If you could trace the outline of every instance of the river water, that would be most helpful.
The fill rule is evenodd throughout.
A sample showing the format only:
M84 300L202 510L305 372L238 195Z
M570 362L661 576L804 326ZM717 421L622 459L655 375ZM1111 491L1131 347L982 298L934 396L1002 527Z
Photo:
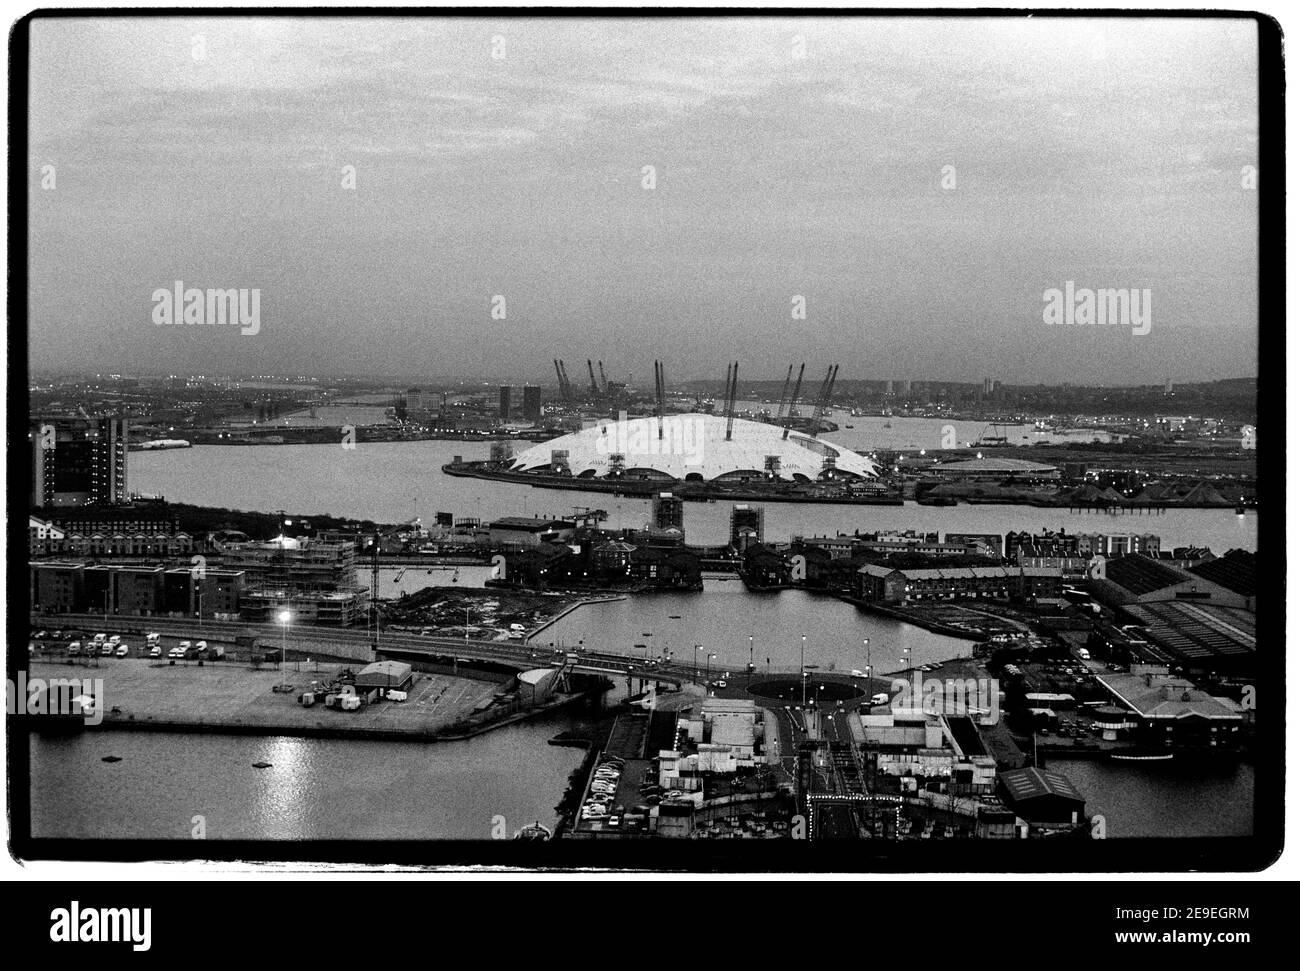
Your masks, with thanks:
M493 816L504 816L511 832L536 818L548 823L581 751L546 745L547 739L575 723L563 716L496 731L469 742L438 745L89 731L73 738L35 737L32 745L33 831L38 837L189 838L194 815L204 815L209 838L274 839L490 838ZM360 443L353 449L321 445L196 447L188 450L131 453L131 489L200 505L400 521L445 510L458 516L559 515L580 504L606 509L611 526L640 526L648 519L648 502L598 494L559 492L443 475L439 468L454 457L487 458L487 442ZM737 677L748 660L751 634L755 666L797 667L802 645L805 663L840 670L865 667L868 638L872 664L881 672L969 653L969 643L862 613L848 604L798 591L750 595L738 581L709 580L701 593L667 593L587 606L565 616L537 638L541 643L602 645L689 660L701 643L700 663ZM1052 529L1158 533L1166 547L1204 544L1218 553L1234 547L1256 549L1256 517L1215 510L1171 510L1160 516L1100 516L1014 506L868 507L767 504L766 531L768 538L886 529L992 532ZM1249 831L1254 769L1247 764L1203 775L1166 764L1058 763L1088 800L1088 811L1106 814L1109 836L1235 835ZM858 418L838 417L853 424L832 439L851 448L920 446L945 423L913 419ZM382 593L413 592L428 584L482 586L483 568L465 567L450 572L415 568L381 575ZM687 537L693 544L726 542L728 505L689 502L685 509ZM979 437L984 425L956 432ZM123 762L103 763L106 754L121 755Z
M458 455L468 460L489 458L490 446L485 442L359 442L352 449L328 445L242 446L199 446L189 449L131 453L129 470L131 490L183 502L258 511L284 510L302 514L330 514L399 523L417 516L431 524L435 510L489 520L504 515L563 515L579 505L607 510L610 527L641 527L649 520L649 500L617 497L611 494L539 489L512 483L446 476L439 469ZM960 505L952 507L881 506L769 503L765 505L765 536L774 540L842 532L911 529L946 532L1000 533L1064 528L1068 531L1156 533L1166 548L1200 544L1220 553L1232 548L1256 549L1257 522L1254 510L1241 517L1229 510L1172 509L1159 514L1110 515L1011 505ZM683 509L688 542L704 545L726 543L729 530L729 503L689 502Z
M555 717L500 729L464 742L439 744L108 731L87 731L75 736L33 736L31 743L32 835L45 838L190 839L196 814L204 817L207 839L302 840L383 839L491 839L494 816L503 816L510 833L537 820L551 827L568 777L584 756L580 749L547 745L547 739L579 723L569 718ZM118 755L123 761L105 764L105 755ZM256 762L272 763L266 770L252 767Z

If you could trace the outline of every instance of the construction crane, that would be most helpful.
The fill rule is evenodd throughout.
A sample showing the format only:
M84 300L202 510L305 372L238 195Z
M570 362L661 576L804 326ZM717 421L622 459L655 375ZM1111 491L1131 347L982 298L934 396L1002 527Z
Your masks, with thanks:
M563 360L561 358L558 362L561 377L564 400L571 403L574 399L572 386L567 374L567 369Z
M602 393L608 393L608 384L603 367L603 361L598 361L598 367L600 378L600 386Z
M796 405L799 398L806 363L801 363L793 393L791 397L783 434L783 440L788 438L790 427L790 422L796 415Z
M420 522L420 517L416 516L403 523L381 529L376 527L372 534L371 543L371 581L372 579L370 606L371 645L372 651L376 656L379 648L379 623L378 604L379 574L379 552L381 539L390 534Z
M558 390L562 402L567 404L568 400L565 388L563 375L561 369L558 359L553 359L553 363L557 377Z
M591 395L594 398L600 396L600 390L597 384L592 360L587 358L587 365L589 373Z

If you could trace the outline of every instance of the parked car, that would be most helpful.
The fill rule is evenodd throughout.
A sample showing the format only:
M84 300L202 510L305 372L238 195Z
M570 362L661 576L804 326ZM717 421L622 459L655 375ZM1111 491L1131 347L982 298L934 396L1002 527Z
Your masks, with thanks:
M107 641L102 644L100 652L101 656L106 657L110 656L113 654L116 645Z
M183 659L185 656L185 650L178 646L169 650L167 656L170 659Z
M123 643L119 643L116 648L115 655L118 658L124 658L128 656L129 652L128 644Z
M68 656L81 656L82 646L81 641L73 641L68 645L67 652Z
M155 643L149 650L149 658L160 658L162 655L162 650L159 644Z

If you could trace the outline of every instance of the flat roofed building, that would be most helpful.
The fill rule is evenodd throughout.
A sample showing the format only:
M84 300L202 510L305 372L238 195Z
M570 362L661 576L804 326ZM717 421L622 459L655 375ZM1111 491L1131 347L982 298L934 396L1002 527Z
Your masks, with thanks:
M407 690L413 681L412 666L407 663L390 660L382 660L367 665L358 672L355 683L358 690Z
M1171 675L1165 667L1139 664L1127 673L1103 673L1097 677L1116 700L1117 706L1132 713L1140 720L1134 737L1136 741L1157 749L1234 747L1239 744L1245 721L1245 713L1240 705L1231 699L1212 696L1183 679Z
M520 517L503 517L490 523L488 527L488 538L490 543L505 545L525 545L534 546L558 540L566 540L572 537L575 528L571 522L548 518Z
M1065 775L1057 772L1030 767L999 773L998 783L1009 806L1016 814L1031 822L1080 824L1084 818L1085 800Z

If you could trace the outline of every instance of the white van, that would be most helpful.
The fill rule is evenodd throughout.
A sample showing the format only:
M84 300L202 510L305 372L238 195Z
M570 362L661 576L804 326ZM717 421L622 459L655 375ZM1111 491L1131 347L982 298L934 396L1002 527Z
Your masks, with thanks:
M387 699L394 702L405 702L408 696L406 691L391 689L385 692Z

